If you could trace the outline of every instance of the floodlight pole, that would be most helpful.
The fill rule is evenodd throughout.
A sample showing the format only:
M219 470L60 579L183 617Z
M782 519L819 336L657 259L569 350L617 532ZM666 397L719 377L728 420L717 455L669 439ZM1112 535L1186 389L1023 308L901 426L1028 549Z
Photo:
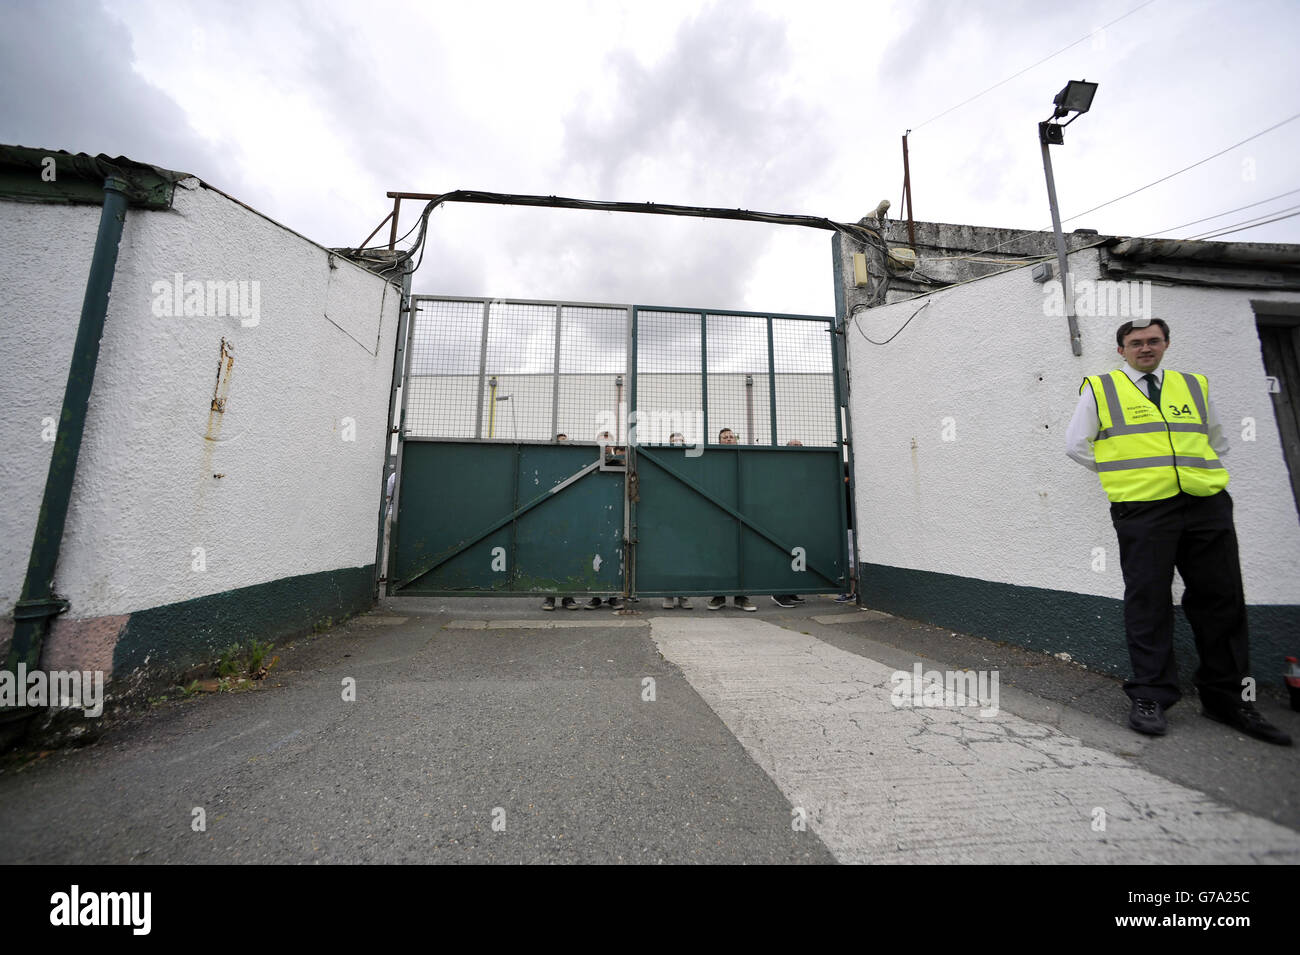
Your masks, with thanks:
M1073 355L1082 356L1081 336L1075 312L1072 279L1069 270L1066 247L1060 219L1053 173L1049 149L1049 129L1055 125L1049 121L1039 123L1039 135L1058 260L1058 264L1064 304L1064 310L1067 320Z

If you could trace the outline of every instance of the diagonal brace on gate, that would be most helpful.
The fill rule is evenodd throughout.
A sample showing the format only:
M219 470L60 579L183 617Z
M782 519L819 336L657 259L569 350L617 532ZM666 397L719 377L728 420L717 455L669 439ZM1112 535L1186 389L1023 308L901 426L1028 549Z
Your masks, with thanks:
M432 561L426 565L421 565L412 575L396 584L392 590L396 591L413 583L463 552L476 545L494 533L551 498L560 491L572 485L582 478L598 469L602 462L598 459L482 530L472 535L457 545L440 555L434 557Z
M672 477L740 522L742 526L750 529L786 554L791 554L792 548L789 543L779 540L775 534L744 514L721 501L698 484L678 472L647 450L640 448L637 453L638 458L646 458ZM837 586L843 583L843 577L833 577L809 558L805 565L830 584Z

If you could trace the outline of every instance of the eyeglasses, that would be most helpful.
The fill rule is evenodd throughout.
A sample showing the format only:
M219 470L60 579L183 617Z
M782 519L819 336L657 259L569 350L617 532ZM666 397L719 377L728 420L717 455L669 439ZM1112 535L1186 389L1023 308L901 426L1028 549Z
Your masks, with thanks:
M1166 339L1162 337L1141 340L1131 339L1125 342L1125 348L1135 348L1160 346L1167 344Z

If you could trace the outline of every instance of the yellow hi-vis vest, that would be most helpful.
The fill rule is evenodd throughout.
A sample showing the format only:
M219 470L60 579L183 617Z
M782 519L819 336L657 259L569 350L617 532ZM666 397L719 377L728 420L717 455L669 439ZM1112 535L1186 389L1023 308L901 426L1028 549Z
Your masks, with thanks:
M1165 371L1160 392L1160 408L1120 369L1103 376L1088 376L1080 387L1092 387L1101 426L1093 446L1100 481L1111 502L1164 500L1181 492L1206 498L1226 488L1230 477L1208 441L1208 385L1205 376Z

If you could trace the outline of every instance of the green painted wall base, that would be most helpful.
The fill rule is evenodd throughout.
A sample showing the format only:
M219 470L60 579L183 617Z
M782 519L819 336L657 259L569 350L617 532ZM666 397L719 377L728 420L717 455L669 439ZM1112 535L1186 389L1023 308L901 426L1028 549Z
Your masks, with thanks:
M373 606L374 564L292 577L132 613L113 652L113 677L116 682L147 666L142 683L154 684L189 666L213 659L230 646L255 640L276 643L329 626Z
M972 578L865 563L861 567L861 592L864 605L895 615L1046 653L1069 652L1073 660L1099 670L1126 677L1130 669L1124 631L1122 600L986 581ZM1250 650L1253 674L1261 685L1279 683L1285 655L1300 655L1300 605L1251 605L1247 608L1251 634ZM1192 632L1179 607L1175 604L1175 648L1183 680L1189 680L1195 668L1196 654Z

